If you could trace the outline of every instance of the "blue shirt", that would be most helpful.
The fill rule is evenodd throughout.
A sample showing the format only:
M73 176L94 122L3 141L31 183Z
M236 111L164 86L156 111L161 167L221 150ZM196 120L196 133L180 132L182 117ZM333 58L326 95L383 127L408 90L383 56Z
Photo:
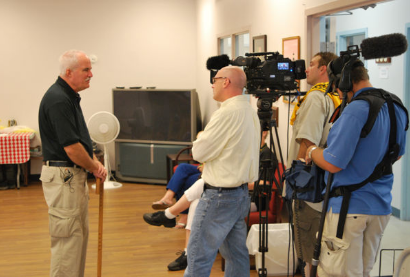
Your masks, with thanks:
M352 101L344 110L340 117L335 123L329 133L328 140L328 146L323 153L325 160L335 166L343 169L334 175L332 189L341 186L353 185L362 182L371 175L376 165L380 163L387 151L390 131L390 119L388 113L387 103L384 104L380 111L373 127L371 131L366 138L360 138L361 131L367 120L369 112L369 103L366 101ZM386 215L391 213L391 202L392 198L391 191L393 183L393 174L390 174L366 185L352 193L348 213L353 214ZM406 114L402 109L395 105L396 118L397 122L397 142L400 146L399 156L404 154L406 135L405 128L407 120ZM342 201L342 197L332 197L329 202L329 209L332 208L332 213L339 213ZM365 88L355 93L354 98L362 92L371 88Z

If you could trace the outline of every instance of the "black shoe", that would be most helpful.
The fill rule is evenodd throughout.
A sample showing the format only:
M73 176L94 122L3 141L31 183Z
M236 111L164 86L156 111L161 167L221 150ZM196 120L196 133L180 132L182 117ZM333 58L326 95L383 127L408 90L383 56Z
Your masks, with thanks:
M143 215L143 219L146 220L144 221L151 225L158 226L164 225L164 227L171 228L176 226L176 220L175 218L171 219L169 219L165 216L165 212L163 211L158 211L160 212L151 213L147 213Z
M183 251L181 252L183 253L179 252L177 254L181 253L180 257L178 257L175 261L171 262L168 266L168 269L171 271L185 270L187 266L187 256L185 255L185 251Z

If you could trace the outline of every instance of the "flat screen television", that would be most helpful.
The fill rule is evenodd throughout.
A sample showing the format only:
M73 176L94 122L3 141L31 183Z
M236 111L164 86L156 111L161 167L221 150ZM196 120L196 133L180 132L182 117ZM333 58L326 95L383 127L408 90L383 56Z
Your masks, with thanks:
M176 144L184 144L192 142L195 138L197 133L202 127L200 109L197 93L194 89L190 90L140 89L113 89L113 110L120 123L120 132L116 141L137 142L142 142Z

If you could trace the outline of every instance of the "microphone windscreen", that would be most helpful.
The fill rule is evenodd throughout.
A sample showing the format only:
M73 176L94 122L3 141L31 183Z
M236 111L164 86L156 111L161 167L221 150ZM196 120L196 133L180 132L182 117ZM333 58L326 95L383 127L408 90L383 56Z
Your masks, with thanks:
M393 33L395 34L391 34L365 39L362 41L361 46L362 55L366 60L387 57L391 57L400 55L406 52L408 46L406 37L402 34L398 33Z
M221 55L208 58L206 65L207 69L209 70L214 69L218 70L230 64L230 60L228 56L225 54L223 55Z

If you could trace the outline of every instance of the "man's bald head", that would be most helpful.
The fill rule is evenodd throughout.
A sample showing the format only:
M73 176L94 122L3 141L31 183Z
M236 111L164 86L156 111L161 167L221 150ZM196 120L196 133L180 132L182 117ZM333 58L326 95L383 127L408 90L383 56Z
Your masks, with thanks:
M241 68L234 66L228 66L221 69L221 72L222 70L224 76L228 78L233 86L241 91L242 94L243 89L246 85L246 76L244 72Z
M246 76L244 72L241 68L233 66L228 66L219 70L213 80L212 88L213 88L214 99L219 102L223 102L228 99L235 96L241 95L246 84Z

